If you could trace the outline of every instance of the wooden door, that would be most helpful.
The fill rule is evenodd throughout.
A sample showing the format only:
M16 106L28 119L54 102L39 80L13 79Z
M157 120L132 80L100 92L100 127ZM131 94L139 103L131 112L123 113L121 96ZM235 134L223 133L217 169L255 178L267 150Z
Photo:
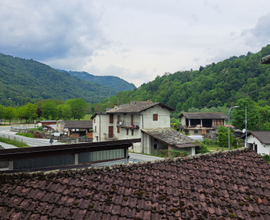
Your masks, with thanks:
M134 125L133 122L134 124L133 119L133 115L131 115L131 123L132 127Z
M109 126L108 128L109 128L108 134L110 135L108 135L110 139L111 138L113 137L113 126Z

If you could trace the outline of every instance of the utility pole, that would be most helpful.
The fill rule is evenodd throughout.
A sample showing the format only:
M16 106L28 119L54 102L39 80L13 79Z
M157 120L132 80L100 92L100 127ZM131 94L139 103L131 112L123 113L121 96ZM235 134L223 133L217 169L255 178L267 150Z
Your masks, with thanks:
M247 108L245 105L245 133L246 131L245 138L245 147L247 147Z

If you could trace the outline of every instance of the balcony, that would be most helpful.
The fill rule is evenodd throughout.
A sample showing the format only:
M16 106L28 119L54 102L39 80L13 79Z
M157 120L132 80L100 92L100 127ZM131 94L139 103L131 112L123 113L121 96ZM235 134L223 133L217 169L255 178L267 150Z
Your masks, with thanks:
M117 123L117 127L119 127L131 129L139 129L139 125L138 124L140 123L136 122L132 122L134 123L124 121L120 121L118 122Z

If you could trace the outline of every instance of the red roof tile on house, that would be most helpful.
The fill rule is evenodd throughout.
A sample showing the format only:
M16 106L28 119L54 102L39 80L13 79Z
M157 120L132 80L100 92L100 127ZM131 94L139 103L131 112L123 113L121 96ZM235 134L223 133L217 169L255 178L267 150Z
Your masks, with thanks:
M223 153L209 154L187 158L167 159L162 161L107 167L96 169L87 169L79 171L62 171L57 173L43 174L21 174L0 176L0 219L77 219L102 220L109 219L122 220L141 219L152 220L167 219L171 220L178 219L195 219L199 220L208 219L270 219L270 175L268 171L270 166L263 158L250 149L243 149Z

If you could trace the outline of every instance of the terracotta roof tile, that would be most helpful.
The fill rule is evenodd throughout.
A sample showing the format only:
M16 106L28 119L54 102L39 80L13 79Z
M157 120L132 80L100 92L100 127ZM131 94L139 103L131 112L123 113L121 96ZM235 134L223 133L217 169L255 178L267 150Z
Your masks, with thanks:
M0 219L112 219L122 220L141 219L230 219L236 217L240 219L270 219L270 174L265 171L269 169L269 164L253 151L249 150L239 150L228 153L211 154L179 159L170 159L151 163L134 164L126 166L115 166L110 168L88 169L80 171L66 171L44 175L38 174L10 175L0 179Z

